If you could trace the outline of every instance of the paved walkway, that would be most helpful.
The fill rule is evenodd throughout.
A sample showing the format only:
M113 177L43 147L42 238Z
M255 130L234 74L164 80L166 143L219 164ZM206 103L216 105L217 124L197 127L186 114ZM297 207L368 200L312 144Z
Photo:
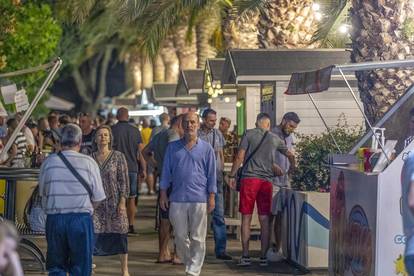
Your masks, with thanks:
M156 264L157 252L158 246L157 239L157 235L154 229L155 197L143 197L139 203L138 217L136 225L139 233L139 236L129 237L129 267L131 276L155 276L184 275L184 266L168 264ZM248 275L280 276L285 275L300 275L299 271L296 271L286 263L274 263L265 268L260 267L257 263L248 268L241 268L236 266L236 259L241 255L240 244L238 240L229 240L228 249L228 253L236 258L234 261L227 262L219 261L214 258L213 248L214 242L210 234L208 240L207 257L201 275L204 276L209 276ZM94 262L97 266L95 271L95 275L109 276L120 275L119 260L115 255L111 257L95 257ZM259 257L259 241L251 241L252 257ZM328 274L324 271L316 271L307 275L317 276L324 276ZM43 239L39 239L35 241L44 249L45 243ZM43 274L27 272L26 275L39 276Z

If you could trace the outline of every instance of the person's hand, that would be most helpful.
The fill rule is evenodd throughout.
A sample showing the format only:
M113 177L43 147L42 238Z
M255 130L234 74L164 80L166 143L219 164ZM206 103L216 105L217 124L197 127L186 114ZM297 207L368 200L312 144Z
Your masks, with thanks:
M281 167L275 164L273 164L272 167L273 173L274 171L275 176L283 176L284 174L283 170L280 168Z
M140 178L141 176L142 180L145 180L147 177L146 171L142 170L140 173Z
M24 276L24 275L20 260L18 253L14 251L12 251L7 253L7 257L9 261L9 265L11 272L12 270L12 275L17 276Z
M208 213L214 212L213 211L215 208L215 194L210 194L208 202Z
M231 189L236 190L236 179L233 177L226 176L227 180L226 181L227 184Z
M122 214L126 213L126 205L125 198L122 198L119 203L118 206L118 214Z
M168 207L169 209L169 204L168 195L167 197L166 191L162 190L161 189L160 195L160 199L159 201L160 207L163 211L167 211Z
M14 143L10 149L9 154L10 157L15 157L17 154L18 148L17 150L17 145L15 144Z

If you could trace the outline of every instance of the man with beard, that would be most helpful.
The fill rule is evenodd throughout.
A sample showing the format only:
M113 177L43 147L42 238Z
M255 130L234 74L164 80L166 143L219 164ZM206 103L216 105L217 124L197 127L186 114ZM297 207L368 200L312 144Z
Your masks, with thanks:
M273 183L272 213L274 222L274 229L275 249L277 254L277 258L282 259L278 253L281 247L281 234L282 212L283 198L279 192L281 187L289 187L289 177L288 172L290 167L290 163L287 157L279 152L276 151L275 156L275 163L282 169L283 175L275 177ZM300 122L299 116L294 112L287 112L283 117L280 125L276 126L271 131L278 136L284 143L289 151L293 151L293 139L292 134L298 126Z

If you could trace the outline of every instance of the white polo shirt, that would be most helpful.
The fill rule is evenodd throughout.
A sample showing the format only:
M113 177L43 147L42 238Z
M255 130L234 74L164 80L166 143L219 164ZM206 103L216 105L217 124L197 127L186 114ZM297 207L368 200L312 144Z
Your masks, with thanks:
M39 192L42 199L42 205L46 214L86 213L93 214L93 207L87 191L84 187L66 166L57 154L53 154L48 157L41 166L39 180ZM99 168L96 162L90 157L75 151L63 151L64 155L76 170L86 181L90 186L93 194L92 199L93 202L103 201L106 198L100 174Z

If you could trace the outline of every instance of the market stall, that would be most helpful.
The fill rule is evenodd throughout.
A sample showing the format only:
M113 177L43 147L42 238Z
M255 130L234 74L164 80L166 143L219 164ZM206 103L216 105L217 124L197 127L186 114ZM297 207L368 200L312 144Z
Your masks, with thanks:
M404 160L408 153L414 149L414 144L406 137L410 116L410 111L414 106L414 87L410 87L406 92L373 127L366 119L368 129L366 133L356 144L349 154L330 157L331 169L331 176L329 239L329 275L405 275L403 259L405 238L402 230L401 201L401 177ZM290 85L287 93L299 93L310 94L323 91L328 85L332 74L339 73L343 78L349 89L350 96L357 100L356 96L344 73L366 70L407 67L414 67L414 60L396 60L398 61L377 62L343 65L335 65L315 71L292 74ZM286 250L290 258L302 265L306 265L308 253L306 249L311 242L302 240L295 233L292 239L300 242L295 243L296 248L291 247L292 241L288 240ZM294 223L302 224L302 218L293 220ZM356 101L361 113L365 115L360 104ZM299 233L310 230L299 227ZM303 205L300 209L312 209ZM317 222L317 217L314 213L313 220ZM295 254L291 254L292 250L297 250ZM290 214L289 220L293 221Z
M196 110L200 108L208 106L207 98L208 98L206 93L204 93L203 88L204 70L200 69L190 69L188 70L181 70L180 73L179 78L176 89L175 97L185 97L196 96L197 100L195 104L183 105L177 108L177 114L184 113L190 110Z
M240 126L239 135L246 129L254 128L256 115L262 111L270 114L274 124L279 123L284 113L291 111L297 112L301 119L300 132L304 134L318 134L326 129L320 123L319 116L306 95L285 96L285 94L291 74L295 72L307 71L333 64L341 64L350 62L350 53L344 49L334 49L286 50L270 49L240 50L228 50L226 57L222 75L222 85L237 85L237 125ZM342 81L341 76L335 75L332 80L329 92L315 96L319 102L319 106L325 115L327 123L331 126L336 125L339 115L344 114L350 125L362 125L363 119L352 99L348 96L346 84ZM357 86L356 77L352 74L346 74L352 88Z

